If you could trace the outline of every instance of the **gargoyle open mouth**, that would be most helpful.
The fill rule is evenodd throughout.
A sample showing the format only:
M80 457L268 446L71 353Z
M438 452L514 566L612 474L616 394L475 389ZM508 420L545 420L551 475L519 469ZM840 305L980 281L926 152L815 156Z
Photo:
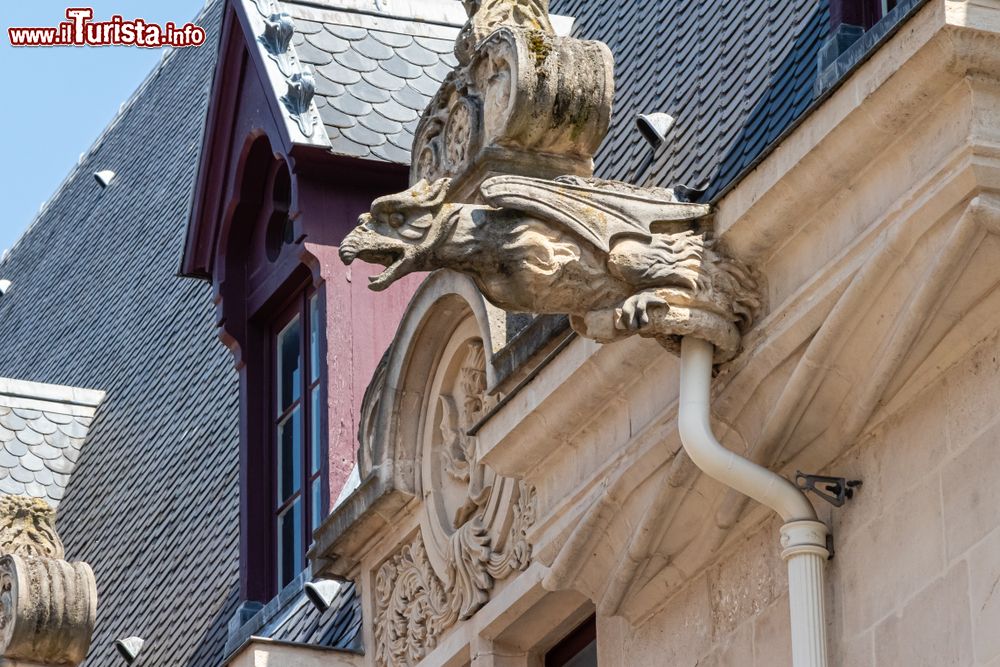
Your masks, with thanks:
M381 264L387 268L376 276L369 276L369 288L375 291L382 291L398 279L410 272L410 266L412 262L412 257L402 249L387 249L376 256L363 256L362 259L367 262Z
M385 289L399 278L408 273L413 259L404 247L384 247L377 249L370 249L360 248L350 243L346 243L339 248L340 259L349 266L356 258L366 263L382 265L387 268L379 274L368 278L370 290L381 291Z

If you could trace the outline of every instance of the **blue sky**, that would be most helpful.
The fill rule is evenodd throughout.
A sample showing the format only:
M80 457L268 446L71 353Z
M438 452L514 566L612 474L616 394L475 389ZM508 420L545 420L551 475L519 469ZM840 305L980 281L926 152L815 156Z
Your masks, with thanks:
M54 26L65 19L66 6L92 6L97 20L105 20L115 13L127 19L139 18L161 24L171 21L182 24L192 19L202 7L204 0L91 0L85 3L71 1L33 0L28 2L4 2L0 18L0 89L4 93L0 102L0 149L4 157L0 162L0 197L4 204L0 220L0 249L9 248L36 215L42 203L50 197L77 161L114 117L121 103L127 99L162 56L160 50L118 46L98 47L11 48L6 29L11 26Z

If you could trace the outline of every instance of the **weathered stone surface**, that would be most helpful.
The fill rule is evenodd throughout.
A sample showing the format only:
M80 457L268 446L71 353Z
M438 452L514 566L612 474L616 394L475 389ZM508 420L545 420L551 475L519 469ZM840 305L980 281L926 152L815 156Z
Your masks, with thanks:
M386 265L386 270L371 280L371 288L381 290L411 272L448 268L471 276L488 300L506 311L567 314L576 332L604 343L635 334L654 338L675 351L682 335L696 335L715 344L721 362L738 352L742 331L752 323L761 303L751 271L723 255L702 223L710 213L708 206L679 202L669 190L639 188L624 184L568 177L552 181L514 176L489 178L480 191L490 206L448 203L451 179L419 183L401 194L379 198L340 247L341 258L348 264L356 259Z
M69 563L64 560L64 548L55 529L55 511L42 499L9 495L0 497L0 622L0 662L22 660L34 665L77 665L87 656L96 619L97 590L93 572L87 563Z
M374 576L374 653L377 666L390 667L415 664L436 647L444 633L459 621L469 619L490 599L494 584L529 566L532 548L527 535L535 520L535 492L526 483L500 477L478 460L476 439L466 433L491 406L486 391L486 355L482 339L467 337L469 330L460 326L435 371L432 399L428 407L434 424L423 445L422 474L428 486L425 502L425 519L421 531L381 564Z
M86 563L70 563L58 559L7 555L0 562L0 653L6 660L22 660L41 665L77 665L86 657L96 619L97 590L93 572Z
M44 500L22 496L0 495L0 554L59 559L64 558L64 548L55 529L55 511Z
M414 140L410 190L378 199L341 246L341 258L348 264L358 259L388 267L370 283L378 291L411 272L448 268L470 275L490 302L506 311L569 315L575 331L601 342L611 342L633 334L654 338L675 352L683 335L695 335L714 343L720 363L736 355L743 331L751 324L761 305L757 282L747 268L726 256L711 238L708 206L679 201L672 190L591 179L594 153L607 133L614 88L613 58L604 44L554 36L544 0L466 1L470 18L455 47L459 62L425 112Z

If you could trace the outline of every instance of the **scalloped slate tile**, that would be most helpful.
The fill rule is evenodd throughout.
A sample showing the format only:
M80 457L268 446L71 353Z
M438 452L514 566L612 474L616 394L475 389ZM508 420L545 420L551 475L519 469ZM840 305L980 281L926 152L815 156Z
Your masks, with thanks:
M358 41L363 39L368 36L369 32L367 29L354 26L349 26L334 24L326 24L326 29L331 33L339 37L352 41Z
M386 135L372 131L360 125L342 130L342 134L356 143L371 147L379 146L386 143L387 139Z
M370 33L365 39L352 44L353 49L359 53L369 58L382 61L391 59L395 57L395 48L388 46L377 40Z
M306 37L307 41L315 48L330 54L342 53L352 48L352 42L348 40L333 34L325 30Z
M300 56L303 61L316 65L316 104L328 132L334 153L407 164L409 160L408 146L412 143L412 136L421 113L454 65L454 39L440 39L338 23L341 14L329 13L330 23L325 23L322 31L311 30L303 38ZM368 149L391 144L387 150L375 152ZM369 134L374 130L386 135L379 140ZM314 52L318 50L326 52L327 58L321 58ZM459 26L454 26L453 33L457 37ZM314 16L324 16L319 10Z
M412 36L399 33L379 30L371 30L370 35L376 40L394 49L399 49L408 46L414 42L414 37Z
M356 83L361 80L361 73L345 67L337 62L329 62L331 63L315 68L324 76L337 83L347 86ZM329 98L327 103L332 103Z

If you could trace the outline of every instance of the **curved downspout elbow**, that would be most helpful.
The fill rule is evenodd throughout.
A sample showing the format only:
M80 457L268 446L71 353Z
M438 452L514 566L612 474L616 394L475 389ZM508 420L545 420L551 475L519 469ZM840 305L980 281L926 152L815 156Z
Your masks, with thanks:
M678 427L683 447L696 466L712 478L758 501L778 513L785 522L817 519L816 512L801 490L785 478L725 448L715 437L712 431L710 417L710 393L714 350L711 343L685 335L681 343L680 391L678 413Z

